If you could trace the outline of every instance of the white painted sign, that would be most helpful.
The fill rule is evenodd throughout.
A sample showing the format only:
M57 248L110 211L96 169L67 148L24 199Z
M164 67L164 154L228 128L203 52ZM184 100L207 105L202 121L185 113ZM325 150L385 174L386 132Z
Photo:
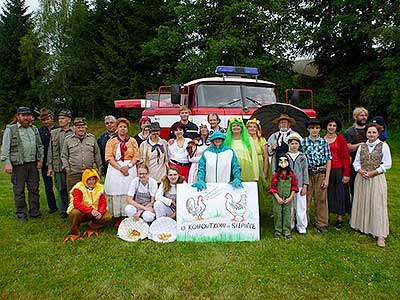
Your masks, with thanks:
M260 239L258 194L257 182L243 182L243 188L236 189L227 183L207 183L207 189L203 191L199 192L188 184L179 184L177 187L177 241L194 241L198 242L219 241L255 241Z

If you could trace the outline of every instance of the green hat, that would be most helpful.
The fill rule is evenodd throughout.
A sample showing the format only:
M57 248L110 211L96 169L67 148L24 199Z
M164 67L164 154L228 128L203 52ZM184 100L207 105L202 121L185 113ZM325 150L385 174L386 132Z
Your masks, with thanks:
M72 114L70 110L66 109L62 109L59 113L58 116L65 116L71 118L72 118Z
M87 123L86 124L86 119L83 117L77 117L74 119L74 123L72 124L77 125L86 125Z

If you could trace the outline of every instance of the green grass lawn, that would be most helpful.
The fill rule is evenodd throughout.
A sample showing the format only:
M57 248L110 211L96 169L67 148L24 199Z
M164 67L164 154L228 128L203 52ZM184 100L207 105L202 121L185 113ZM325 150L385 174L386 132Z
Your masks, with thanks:
M344 229L338 233L331 226L328 234L320 235L313 227L303 239L294 233L293 240L274 240L273 235L272 203L260 203L261 240L257 242L225 243L207 243L177 242L169 244L160 244L147 240L135 243L129 243L118 239L113 228L109 227L98 237L72 243L62 243L68 229L68 222L59 218L56 213L43 220L31 220L20 225L15 216L10 176L3 172L4 166L0 164L0 249L2 256L0 275L0 299L272 299L397 299L400 275L400 183L399 156L400 145L389 142L392 147L393 167L388 173L390 233L385 250L378 248L372 238L357 233L350 229L347 222ZM42 212L47 213L47 206L42 188L41 193Z

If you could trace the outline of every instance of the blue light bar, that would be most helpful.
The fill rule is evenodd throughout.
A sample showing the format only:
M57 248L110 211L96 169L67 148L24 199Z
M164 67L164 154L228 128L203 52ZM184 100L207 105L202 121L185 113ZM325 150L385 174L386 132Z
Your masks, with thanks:
M248 67L244 67L224 66L217 66L216 69L215 73L218 74L228 74L245 75L258 76L260 73L258 68Z

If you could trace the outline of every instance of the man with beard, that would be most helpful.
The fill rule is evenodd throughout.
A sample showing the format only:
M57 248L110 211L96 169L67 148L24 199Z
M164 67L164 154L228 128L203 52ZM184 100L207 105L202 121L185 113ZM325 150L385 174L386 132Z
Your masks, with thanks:
M282 154L286 154L289 150L288 141L288 137L293 134L299 134L290 128L296 124L296 120L292 118L286 114L282 114L271 122L278 125L279 130L271 135L268 140L268 150L271 160L272 173L274 173L277 167L276 161L276 157L278 157Z
M368 117L368 110L363 107L356 107L353 112L353 118L355 122L351 127L347 129L344 135L346 139L352 162L354 161L358 147L367 140L366 135L366 125ZM353 196L354 186L354 181L357 173L356 173L352 164L351 165L350 181L349 181L351 193Z
M32 113L29 107L18 107L16 117L18 123L7 126L3 138L1 160L5 162L5 173L12 174L11 181L13 185L14 199L16 210L17 219L22 223L27 222L28 209L25 199L25 185L27 186L28 192L29 213L30 217L38 219L43 218L40 212L39 193L39 174L38 169L41 169L43 164L43 147L38 129L33 125L31 125L32 119Z

